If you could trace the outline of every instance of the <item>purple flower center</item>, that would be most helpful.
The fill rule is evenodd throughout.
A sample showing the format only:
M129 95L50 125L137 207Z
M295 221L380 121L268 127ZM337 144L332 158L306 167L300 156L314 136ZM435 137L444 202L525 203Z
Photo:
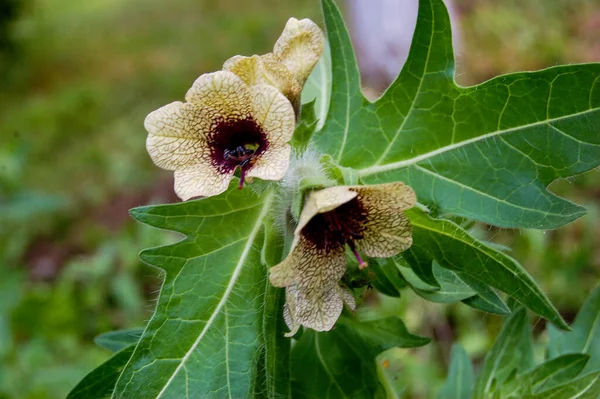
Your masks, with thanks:
M213 165L223 174L230 174L239 166L241 173L240 180L240 189L243 186L246 172L250 169L258 157L267 149L269 144L266 139L266 135L262 129L249 114L244 119L224 119L217 121L209 137L208 141L211 151L211 157Z
M356 257L359 263L359 267L363 268L367 266L366 262L362 259L355 246L355 241L362 239L364 230L364 223L367 218L367 213L359 198L355 198L344 204L343 204L331 211L315 215L302 230L301 234L319 250L329 252L347 244Z

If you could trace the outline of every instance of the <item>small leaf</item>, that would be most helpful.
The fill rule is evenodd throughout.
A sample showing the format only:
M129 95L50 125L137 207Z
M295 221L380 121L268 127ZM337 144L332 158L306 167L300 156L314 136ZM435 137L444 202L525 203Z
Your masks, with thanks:
M422 256L419 249L413 246L411 250L405 251L401 256L410 266L415 275L422 281L428 285L433 287L440 288L439 284L436 279L433 272L433 264L431 259L427 256Z
M475 381L474 374L471 362L466 352L462 346L457 344L452 345L451 360L448 377L439 394L437 399L470 399Z
M401 289L409 286L400 273L394 262L390 258L384 259L371 259L370 264L370 270L375 274L375 280L371 283L377 290L383 294L394 297L400 297L401 293Z
M359 322L358 320L346 317L342 317L338 322L349 327L367 343L372 347L380 351L393 347L399 347L406 348L419 347L429 343L431 339L414 335L409 333L401 319L394 317Z
M399 257L394 257L396 258L391 258L395 261L402 276L414 290L415 289L422 291L433 292L440 289L439 285L437 285L437 281L435 281L436 285L432 285L422 279L427 278L416 273L412 268L404 266L399 266L403 264L403 263ZM431 273L434 280L433 273L433 269Z
M291 142L293 148L300 152L305 150L317 126L317 121L315 115L315 100L302 105L300 120L295 129Z
M502 315L506 315L510 313L509 307L505 304L497 293L488 285L480 282L465 273L457 272L458 276L473 289L477 291L477 295L464 299L462 302L472 307L483 311Z
M405 259L412 260L405 253L410 253L421 262L436 260L441 266L471 277L474 279L504 292L538 314L546 318L562 328L569 329L567 325L551 302L523 267L510 257L487 246L471 236L459 226L449 220L439 219L434 219L418 209L412 209L406 212L410 219L413 227L413 246L403 254Z
M548 361L538 366L532 370L520 376L520 381L526 381L532 392L537 393L560 385L572 380L578 376L584 368L590 356L582 354L567 354ZM527 385L523 382L522 384Z
M447 269L442 268L435 260L433 263L433 273L436 280L440 285L439 290L431 291L423 290L413 287L414 291L420 296L432 302L443 303L453 303L472 297L478 293L475 290L461 280L457 275L457 274Z
M379 382L375 362L376 356L385 349L395 346L413 347L426 344L429 340L408 333L400 319L392 318L361 323L350 318L342 318L334 330L328 332L320 333L310 330L305 331L292 350L292 393L294 398L310 398L329 399L345 397L372 399L383 395L383 389Z
M111 398L116 382L125 366L129 360L133 352L135 347L131 345L112 356L110 359L92 371L83 378L68 395L66 399L106 399Z
M600 371L600 287L597 287L591 295L586 301L577 315L572 326L572 331L568 332L562 332L557 330L551 326L548 326L550 340L548 345L550 357L554 357L568 353L582 353L590 355L590 359L583 373Z
M143 332L143 328L135 328L131 329L113 331L101 334L94 338L94 342L98 345L114 352L116 352L137 343Z
M528 399L597 399L600 395L600 373L591 373L560 386L526 397Z
M530 367L532 360L531 347L527 348L525 346L530 344L530 336L528 320L525 308L521 308L510 315L505 321L501 331L490 351L485 358L484 364L476 383L474 393L474 399L486 399L491 396L497 389L501 389L503 384L509 381L509 378L521 369L523 370Z

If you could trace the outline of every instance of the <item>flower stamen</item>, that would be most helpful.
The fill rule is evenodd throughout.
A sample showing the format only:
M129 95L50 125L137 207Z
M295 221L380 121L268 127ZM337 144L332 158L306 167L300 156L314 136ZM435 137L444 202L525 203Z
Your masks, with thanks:
M302 231L317 247L327 248L331 248L348 245L354 254L359 264L360 270L365 268L369 265L362 258L356 249L355 241L363 239L362 226L366 219L366 213L358 199L354 199L346 203L341 205L336 209L316 215L305 227Z
M239 162L240 172L241 172L240 179L240 183L237 189L242 189L245 179L246 172L249 166L252 166L256 158L256 148L258 148L258 144L247 144L238 146L233 150L225 149L223 155L223 159L226 161L235 161Z
M359 270L362 270L368 267L368 263L362 259L362 258L356 249L354 242L350 240L347 243L351 250L355 256L359 264Z

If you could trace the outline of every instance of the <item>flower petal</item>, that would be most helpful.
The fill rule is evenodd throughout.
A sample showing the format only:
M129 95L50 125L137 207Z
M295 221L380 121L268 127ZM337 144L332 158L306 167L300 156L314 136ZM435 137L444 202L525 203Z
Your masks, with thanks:
M356 301L353 294L346 288L340 286L339 288L339 292L345 306L346 305L350 310L355 311L356 309Z
M298 20L290 17L280 37L275 44L273 53L288 69L295 77L298 82L303 85L323 52L325 38L321 30L313 21L306 19Z
M279 287L285 287L295 284L309 298L321 296L325 287L338 282L342 277L346 271L345 247L340 246L332 250L320 250L308 240L301 235L295 239L295 244L287 257L279 264L270 268L270 280L272 285Z
M251 111L252 107L250 93L248 87L237 75L232 72L226 71L220 71L212 73L204 74L199 77L188 91L185 98L189 102L201 107L210 107L218 113L225 119L239 119L247 116Z
M328 212L351 200L357 196L357 192L351 190L346 186L337 186L311 192L306 199L295 233L297 236L313 217L319 213L323 213Z
M290 332L284 334L285 337L292 337L298 332L300 325L294 318L291 313L287 301L284 305L283 316L286 324L290 330Z
M246 175L249 177L257 177L264 180L281 180L285 175L289 166L291 150L291 146L288 144L277 146L270 145L265 152L260 155L252 167L248 171Z
M223 66L223 70L230 71L239 76L244 82L250 86L264 84L276 87L293 105L296 112L299 107L302 88L290 71L281 63L270 53L262 56L254 55L250 57L239 56L235 56L226 61Z
M202 162L191 167L175 171L175 192L184 201L196 196L214 196L220 194L226 190L233 176L233 172L229 174L221 173L208 162Z
M205 143L211 129L211 122L215 116L211 109L201 108L191 104L177 101L164 106L150 113L144 121L145 128L149 133L146 143L147 150L154 163L159 167L170 170L193 166L202 159L210 156L210 150Z
M291 323L287 325L292 331L285 336L294 335L300 325L310 328L317 331L328 331L332 329L341 314L343 307L343 301L340 295L341 288L336 284L331 284L323 290L319 296L308 296L295 285L292 285L286 288L286 301Z
M416 203L416 197L414 191L408 186L399 182L367 186L354 186L349 188L358 193L358 199L367 211L367 219L363 224L363 234L364 238L356 241L356 246L368 256L385 258L393 256L409 248L412 243L412 228L408 219L402 211L413 207Z
M272 145L283 145L291 140L295 127L295 114L292 105L287 98L278 91L275 87L267 85L257 85L250 87L252 106L252 115L255 121L260 124L266 136L267 141Z

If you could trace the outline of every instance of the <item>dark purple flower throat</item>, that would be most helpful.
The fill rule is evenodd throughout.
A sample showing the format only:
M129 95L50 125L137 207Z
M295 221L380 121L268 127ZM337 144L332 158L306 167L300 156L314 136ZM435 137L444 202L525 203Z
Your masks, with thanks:
M358 260L360 269L366 268L367 264L361 257L356 248L354 242L363 238L364 224L367 218L367 213L359 198L355 198L331 211L315 215L302 230L301 234L319 250L327 252L338 248L347 244Z
M246 172L250 169L257 159L267 148L269 144L262 129L250 115L242 119L219 120L216 124L212 131L208 141L211 151L211 157L213 165L223 174L229 174L240 166L240 190L243 186Z

